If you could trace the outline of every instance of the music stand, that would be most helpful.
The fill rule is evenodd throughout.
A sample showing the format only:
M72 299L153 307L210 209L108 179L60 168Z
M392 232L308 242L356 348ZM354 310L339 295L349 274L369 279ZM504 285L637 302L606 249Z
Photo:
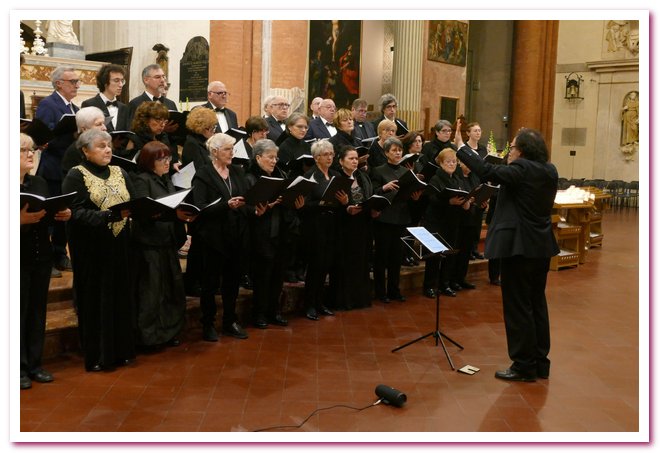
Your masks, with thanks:
M401 238L404 243L416 256L420 260L425 261L433 257L439 257L441 260L447 256L457 253L458 250L453 249L443 241L440 235L436 233L431 233L423 227L410 227L406 229L411 233L411 236L405 236ZM443 337L458 347L463 350L463 346L447 336L439 330L439 288L436 289L436 307L435 330L395 348L391 351L392 353L411 345L432 335L435 339L436 346L441 345L452 370L456 370L443 340Z

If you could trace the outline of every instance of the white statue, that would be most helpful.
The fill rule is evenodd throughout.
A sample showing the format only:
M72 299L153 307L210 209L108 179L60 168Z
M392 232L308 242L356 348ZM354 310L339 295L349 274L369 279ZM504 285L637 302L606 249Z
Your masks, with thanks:
M46 41L52 43L57 42L66 44L79 45L79 41L73 29L73 20L49 20L47 24L47 28Z

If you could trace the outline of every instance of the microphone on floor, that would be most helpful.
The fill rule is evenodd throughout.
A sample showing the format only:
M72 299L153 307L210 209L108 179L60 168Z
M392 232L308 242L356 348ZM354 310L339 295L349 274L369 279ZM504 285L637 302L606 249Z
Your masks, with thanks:
M375 388L375 392L381 402L398 407L402 407L406 403L407 399L406 395L400 391L386 385L380 384Z

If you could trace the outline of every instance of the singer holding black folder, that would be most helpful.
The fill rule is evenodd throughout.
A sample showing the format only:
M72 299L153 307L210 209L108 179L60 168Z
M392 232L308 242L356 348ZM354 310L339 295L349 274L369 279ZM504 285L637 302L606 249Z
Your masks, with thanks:
M133 186L126 172L119 167L109 165L112 156L111 137L108 132L92 129L82 133L77 142L85 157L81 164L71 169L63 181L62 187L63 193L78 192L71 206L72 216L67 225L67 230L74 276L73 282L74 296L78 317L78 324L86 371L112 370L116 366L126 364L135 357L133 330L134 324L134 303L130 265L130 225L128 221L131 211L125 210L116 213L108 208L114 205L128 201L132 198Z
M294 113L286 120L286 137L283 142L279 145L279 158L278 165L283 168L288 167L288 176L293 177L302 175L307 172L310 168L304 169L301 163L298 167L291 166L291 162L296 160L299 156L311 154L311 144L303 140L308 129L309 123L308 117L300 113Z
M204 206L221 198L221 201L206 210L197 220L192 241L198 241L202 249L202 266L200 306L202 314L203 340L213 342L218 342L218 335L214 325L217 309L215 298L216 290L220 284L223 310L222 323L222 333L244 340L249 336L238 322L235 311L241 275L245 274L248 249L248 233L247 210L243 196L247 189L247 183L242 167L231 164L235 139L223 133L216 133L207 142L212 164L203 167L196 172L192 182L194 205Z
M501 258L501 283L505 328L507 336L508 354L513 363L506 369L495 373L496 378L512 381L533 381L537 378L549 378L550 362L547 356L550 348L550 330L545 289L550 258L560 252L552 230L551 214L557 189L558 175L555 166L547 162L548 152L545 142L538 130L522 128L511 143L507 165L493 165L484 161L471 150L460 149L457 156L474 172L482 178L501 185L493 218L486 238L485 255L489 258Z
M401 294L399 286L401 268L403 253L403 244L401 239L405 234L405 228L411 224L411 216L408 204L410 200L396 197L396 193L399 189L398 181L409 169L399 165L402 157L403 146L399 138L391 137L384 141L383 149L388 163L372 169L371 177L374 188L374 193L391 197L392 202L391 206L385 208L374 222L374 274L375 296L384 303L388 303L392 300L405 301L405 297ZM422 190L413 193L411 198L414 203L420 198Z
M289 232L297 219L291 210L280 205L278 199L254 207L254 215L249 216L250 236L250 252L252 267L251 271L253 282L253 307L254 323L257 328L267 328L268 324L285 326L289 323L281 314L279 304L280 296L283 287L285 267L290 250ZM255 185L261 176L283 178L285 174L276 166L278 149L274 142L268 139L263 139L256 142L252 149L254 157L246 177L249 188ZM295 210L304 206L304 198L301 194L295 201Z
M193 221L196 217L177 209L175 218L134 218L133 223L133 239L136 243L136 267L135 271L137 308L137 343L142 346L151 347L164 345L177 346L181 343L177 337L184 325L186 302L182 274L177 252L186 239L184 224ZM137 160L139 172L133 177L135 198L144 197L158 198L172 194L176 191L169 176L171 156L169 147L162 142L152 141L143 146Z
M327 203L321 200L332 177L340 177L339 173L330 168L335 154L332 144L325 138L312 144L311 152L315 160L315 165L304 177L313 178L318 184L305 200L305 205L302 211L302 225L304 241L307 247L307 257L308 267L305 279L304 300L306 317L311 320L317 321L320 314L330 316L335 314L325 306L324 288L325 279L335 262L337 242L337 214L340 209L344 209L349 203L349 195L342 191L335 193L335 202Z
M372 242L371 220L372 215L377 216L377 212L372 213L370 209L364 209L359 205L373 195L373 186L366 172L358 169L359 163L358 153L353 146L343 146L338 153L338 161L341 168L340 172L343 177L353 179L349 195L349 204L337 213L337 232L339 240L334 270L332 271L331 308L338 310L347 310L367 307L371 305L370 287L364 283L369 281L369 258Z
M30 388L32 379L42 383L54 381L53 376L41 367L45 335L47 303L52 261L52 250L48 229L49 224L54 220L61 222L67 221L71 216L71 210L67 208L49 217L44 209L34 212L28 212L29 204L21 206L20 219L20 383L21 390ZM45 197L49 195L47 182L42 178L28 174L34 167L34 142L28 135L20 133L20 161L21 193L29 193Z
M169 112L166 106L159 102L153 102L149 101L141 103L135 112L131 125L131 129L137 136L134 150L137 152L146 143L154 140L162 142L168 146L172 153L172 160L170 173L180 168L181 164L179 160L178 147L173 142L165 130L168 123Z
M430 233L439 233L447 244L453 248L457 248L461 218L470 207L470 201L465 197L447 192L445 189L467 190L467 185L457 176L457 162L456 153L453 148L445 148L436 157L436 163L441 167L428 183L432 187L429 191L427 208L421 223ZM452 255L443 259L441 263L439 258L433 257L426 260L423 288L425 297L435 298L435 291L439 289L442 295L456 297L456 292L464 288L458 283L459 278L456 273L456 256Z

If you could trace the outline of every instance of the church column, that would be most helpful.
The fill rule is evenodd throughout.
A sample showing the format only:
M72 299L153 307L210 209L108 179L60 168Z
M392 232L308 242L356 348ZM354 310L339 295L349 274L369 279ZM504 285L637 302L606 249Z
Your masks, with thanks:
M509 132L510 141L521 127L534 128L540 130L544 137L550 152L553 125L554 93L557 53L558 31L559 25L558 21L523 21L514 21L513 48Z
M418 20L394 21L394 48L392 78L392 91L398 101L398 115L407 122L410 130L417 130L421 129L420 117L421 113L422 69L424 50L424 21Z

